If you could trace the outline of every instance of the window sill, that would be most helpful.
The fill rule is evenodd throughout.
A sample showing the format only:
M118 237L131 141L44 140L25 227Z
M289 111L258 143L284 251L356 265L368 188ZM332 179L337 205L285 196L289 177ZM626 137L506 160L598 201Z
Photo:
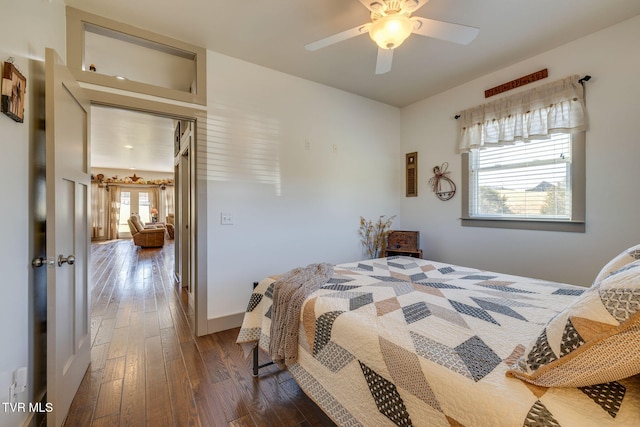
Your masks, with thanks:
M556 221L534 220L504 219L482 218L461 218L461 225L471 227L505 228L510 229L533 230L571 232L584 233L586 227L584 221Z

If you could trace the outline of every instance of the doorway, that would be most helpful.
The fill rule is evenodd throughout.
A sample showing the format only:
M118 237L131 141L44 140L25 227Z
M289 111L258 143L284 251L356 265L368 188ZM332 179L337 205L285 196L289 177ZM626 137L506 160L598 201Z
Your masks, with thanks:
M175 211L176 217L175 256L175 271L176 277L187 297L190 308L195 307L195 296L194 283L195 266L193 254L197 251L193 245L194 237L192 224L195 224L194 209L195 198L194 193L195 181L193 174L195 169L193 152L194 148L194 142L193 122L187 121L179 121L176 127L176 149L178 153L175 159L175 186L176 190Z
M159 116L188 124L190 132L182 133L183 141L176 144L175 137L171 136L172 169L174 173L177 164L183 159L188 159L188 174L181 180L179 176L175 176L175 247L182 248L182 253L176 253L176 267L180 266L180 279L184 281L185 271L188 265L189 277L188 288L189 300L193 307L193 315L190 324L195 334L199 336L208 334L207 297L207 277L206 262L199 262L200 259L206 260L207 249L206 240L206 220L198 222L198 218L207 219L206 191L199 191L198 186L206 186L206 180L196 180L198 172L197 162L198 156L205 156L204 149L200 152L200 141L205 141L206 119L206 110L192 108L128 96L87 89L86 91L93 106L108 107ZM184 201L178 202L183 193L187 195L182 200L188 200L189 210L180 216L178 208L184 205ZM187 247L177 242L189 241ZM140 208L140 197L138 196L138 208ZM135 201L129 200L135 206ZM188 263L184 262L187 257Z

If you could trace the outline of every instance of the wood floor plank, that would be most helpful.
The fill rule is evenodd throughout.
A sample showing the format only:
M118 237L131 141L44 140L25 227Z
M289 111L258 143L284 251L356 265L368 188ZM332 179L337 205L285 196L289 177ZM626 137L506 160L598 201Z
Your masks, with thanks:
M108 382L118 380L124 378L125 364L125 356L120 357L106 360L105 367L103 371L103 382Z
M214 384L210 384L207 389L211 395L212 399L216 401L221 410L221 414L224 418L224 420L232 420L250 413L252 409L251 405L247 404L247 399L243 394L242 389L233 380L229 379L227 380L218 382Z
M120 418L119 414L115 414L113 415L104 417L97 419L95 419L91 425L91 427L118 427L120 422Z
M115 328L120 328L124 327L129 326L129 321L132 309L131 305L123 305L121 304L118 310L116 315L116 319Z
M144 337L138 337L130 341L125 359L125 368L122 397L120 423L121 426L140 426L145 425L146 415L146 378Z
M145 340L146 379L145 383L146 405L146 419L147 425L156 426L172 425L173 421L171 410L168 382L165 369L160 337L156 336Z
M145 338L147 338L160 335L160 330L158 317L158 313L154 310L155 311L145 311L144 316L144 328Z
M190 381L184 364L181 358L166 361L166 370L172 408L172 412L174 417L174 425L181 427L184 426L191 426L195 427L200 426L197 408Z
M122 394L122 379L102 383L96 404L94 419L97 419L108 415L119 414Z
M106 343L110 343L112 339L113 332L115 325L115 319L111 318L109 319L103 319L101 322L93 344L95 346Z
M213 406L208 401L207 397L209 393L207 387L211 382L206 368L194 339L192 341L181 344L181 350L188 376L191 382L191 386L194 394L194 398L198 407L201 424L206 426L215 424L216 415Z
M263 393L258 379L251 376L251 370L247 361L241 351L234 347L229 347L225 346L221 348L222 355L222 359L228 370L231 378L240 391L244 402L247 407L252 418L257 425L264 426L281 426L282 422L277 415L274 409L270 405L270 403ZM220 332L221 336L226 337L230 336L225 332Z
M107 357L108 359L120 357L126 355L127 348L129 336L129 328L127 327L122 328L114 329Z
M70 408L67 418L66 425L70 426L86 426L91 425L96 404L102 381L102 370L94 370L90 367L85 374Z
M171 361L178 360L182 359L182 352L181 347L179 342L174 328L165 328L160 331L161 344L164 357L166 362Z
M252 420L250 416L246 416L239 418L228 423L229 427L254 427L255 425Z
M281 383L281 385L289 395L294 405L305 415L306 421L315 426L335 426L335 423L303 392L295 381L292 378L291 380Z
M106 363L107 358L107 354L110 344L111 343L106 343L98 345L94 345L91 350L91 364L90 369L95 371L96 370L100 370L104 368Z
M221 355L217 352L206 352L201 355L209 372L210 377L212 382L215 383L226 380L230 378L230 374L226 366L222 360Z

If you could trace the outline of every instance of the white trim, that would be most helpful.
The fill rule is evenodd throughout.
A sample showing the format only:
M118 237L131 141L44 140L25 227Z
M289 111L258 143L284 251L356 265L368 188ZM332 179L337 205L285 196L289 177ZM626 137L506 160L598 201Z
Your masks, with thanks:
M215 333L226 330L236 328L241 326L244 316L244 312L234 314L215 318L208 319L208 333Z

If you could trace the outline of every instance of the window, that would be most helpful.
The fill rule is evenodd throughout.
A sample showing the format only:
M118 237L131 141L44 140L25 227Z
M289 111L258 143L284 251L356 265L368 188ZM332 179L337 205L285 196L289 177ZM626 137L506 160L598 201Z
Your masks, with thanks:
M569 77L463 111L459 115L459 148L462 154L462 225L494 227L585 232L585 143L586 121L583 80L574 75Z
M547 139L528 142L517 142L513 145L495 146L480 150L473 150L463 156L463 168L467 173L463 185L463 225L572 231L584 231L584 131L574 134L553 134Z
M140 220L143 224L151 222L150 201L149 192L138 189L130 189L126 190L122 190L120 194L120 206L118 230L120 236L127 236L129 232L128 220L133 213L137 213L140 217Z
M77 81L123 90L158 96L179 101L206 105L206 49L199 47L73 8L67 6L67 64Z

